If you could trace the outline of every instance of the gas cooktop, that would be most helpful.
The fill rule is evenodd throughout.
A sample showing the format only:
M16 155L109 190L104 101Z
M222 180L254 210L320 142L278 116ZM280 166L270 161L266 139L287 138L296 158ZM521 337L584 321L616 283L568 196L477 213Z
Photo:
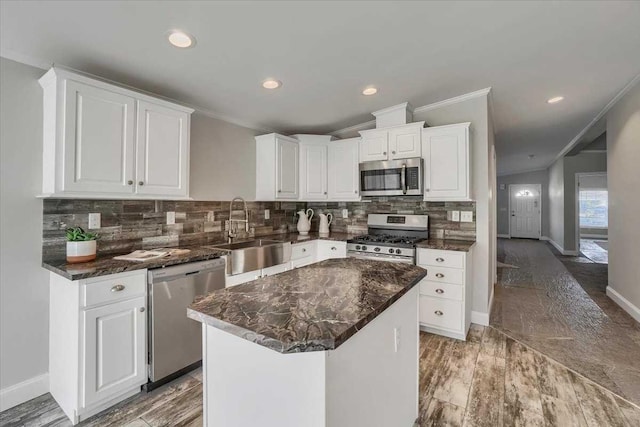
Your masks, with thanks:
M426 239L423 237L401 236L390 234L370 234L357 237L348 241L348 243L371 244L383 244L389 246L412 247L420 241L424 240Z

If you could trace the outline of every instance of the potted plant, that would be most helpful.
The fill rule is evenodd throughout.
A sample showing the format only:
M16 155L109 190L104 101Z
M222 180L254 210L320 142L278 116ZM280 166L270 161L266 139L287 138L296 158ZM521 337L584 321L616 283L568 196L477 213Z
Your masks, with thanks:
M67 260L68 263L79 263L91 261L96 258L96 240L99 236L95 233L86 232L80 227L74 227L66 229L66 234L67 242L66 246Z

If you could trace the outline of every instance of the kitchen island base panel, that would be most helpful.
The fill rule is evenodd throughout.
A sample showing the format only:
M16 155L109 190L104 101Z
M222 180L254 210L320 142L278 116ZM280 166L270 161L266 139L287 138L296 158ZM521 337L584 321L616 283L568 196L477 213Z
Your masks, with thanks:
M203 323L204 425L234 427L253 425L286 427L303 425L311 427L412 426L418 417L418 288L414 287L380 315L335 350L284 354L269 349Z

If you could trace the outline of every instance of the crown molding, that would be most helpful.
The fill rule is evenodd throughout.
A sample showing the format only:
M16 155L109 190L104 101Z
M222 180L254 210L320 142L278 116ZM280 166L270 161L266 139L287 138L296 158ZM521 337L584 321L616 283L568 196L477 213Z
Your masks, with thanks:
M583 137L599 120L603 118L610 109L633 87L640 82L640 72L635 77L622 88L589 123L586 127L581 130L555 157L547 166L550 166L565 155L578 144Z
M479 97L486 96L491 92L491 87L490 87L472 92L426 105L418 107L413 110L414 115L419 113L428 111L446 106L455 104Z
M497 175L499 177L509 176L513 175L517 175L527 173L542 171L546 171L549 167L535 167L537 168L533 168L527 169L514 171L498 172Z
M375 128L376 123L376 119L369 121L348 127L331 132L329 133L337 137L341 135L346 134L353 132L357 132L362 130L366 130Z

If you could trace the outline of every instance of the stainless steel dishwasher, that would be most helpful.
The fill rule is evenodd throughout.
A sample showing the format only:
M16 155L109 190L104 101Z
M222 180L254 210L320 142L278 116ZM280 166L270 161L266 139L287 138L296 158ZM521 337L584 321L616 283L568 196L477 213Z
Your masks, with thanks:
M195 262L159 269L149 270L148 275L149 320L148 325L149 383L146 387L147 392L199 366L202 359L202 331L201 324L187 317L187 308L197 297L225 287L225 262L223 258L205 261Z

